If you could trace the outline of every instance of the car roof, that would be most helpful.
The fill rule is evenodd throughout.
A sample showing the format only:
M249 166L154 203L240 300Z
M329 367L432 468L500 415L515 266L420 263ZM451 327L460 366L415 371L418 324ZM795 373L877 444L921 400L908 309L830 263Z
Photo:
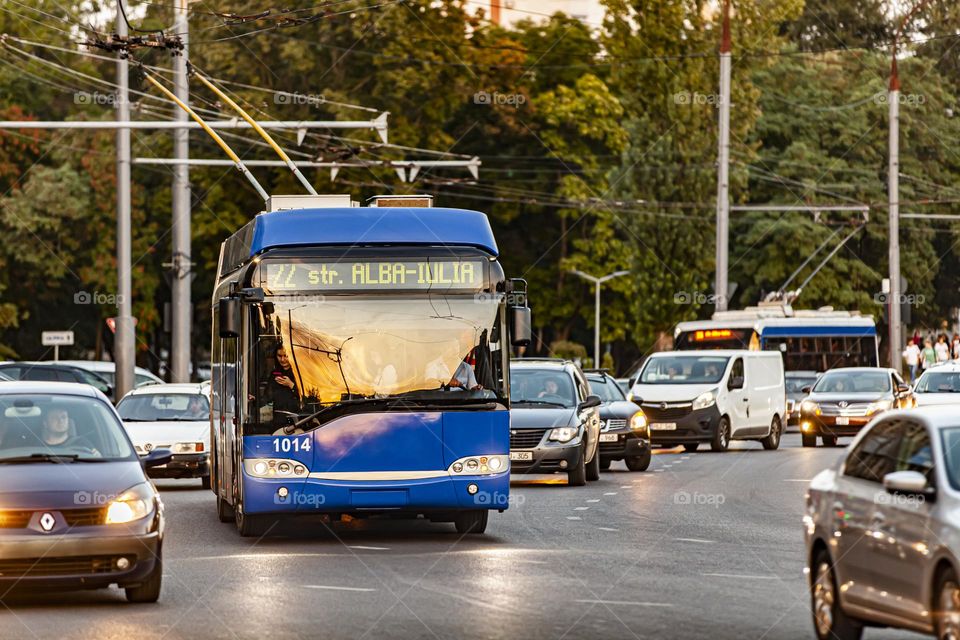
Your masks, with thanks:
M684 350L662 351L651 354L650 357L685 356L716 356L720 357L743 356L769 357L773 355L780 356L779 351L767 350L733 349L698 349L696 350Z
M106 399L106 397L92 386L86 384L66 382L22 381L0 381L0 395L27 394L60 395L72 395Z
M930 368L926 369L923 374L930 372L940 371L955 372L960 372L960 362L952 361L945 362L939 363Z
M523 358L519 359L513 359L509 362L511 368L551 369L560 370L565 370L569 367L576 367L577 365L571 360L543 358Z
M134 389L127 393L127 396L137 395L182 394L206 395L206 391L210 386L210 382L204 382L200 383L168 383L148 385Z
M960 418L955 405L934 405L932 406L923 406L914 408L889 411L882 414L884 420L892 418L914 419L924 424L929 428L936 430L955 427L960 427Z
M115 362L111 361L91 360L60 360L55 363L51 361L48 363L53 364L59 363L90 370L97 372L102 371L106 371L110 372L115 371ZM136 373L145 374L155 378L160 379L157 375L148 369L139 366L135 366Z
M890 373L894 372L893 369L882 367L838 367L830 369L825 373L839 372L852 373L859 373L879 371L879 372Z

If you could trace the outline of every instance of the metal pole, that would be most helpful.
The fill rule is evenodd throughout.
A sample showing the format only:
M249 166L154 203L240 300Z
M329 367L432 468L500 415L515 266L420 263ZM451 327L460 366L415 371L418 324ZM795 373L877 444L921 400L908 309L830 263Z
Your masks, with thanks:
M115 328L115 398L121 398L134 387L135 348L135 336L132 313L131 236L131 160L130 129L120 127L117 131L117 312ZM118 101L116 119L121 122L130 121L129 82L128 61L122 53L117 61ZM123 18L120 4L123 0L118 0L117 34L122 37L127 36L127 26Z
M180 163L173 166L172 207L172 238L171 287L172 291L171 320L171 382L188 382L191 356L191 199L189 179L189 164ZM184 45L182 52L173 59L174 77L174 94L185 103L189 104L189 88L187 76L188 34L187 0L174 0L174 31L179 34ZM173 156L179 160L189 159L189 128L174 129ZM186 124L189 120L189 115L179 108L174 114L174 120Z
M595 283L595 329L594 352L594 368L600 368L600 315L601 297L600 293L601 285L601 280L598 279Z
M727 310L728 283L729 223L729 146L731 75L732 58L729 13L729 0L724 0L722 27L722 36L720 50L720 80L718 174L717 216L716 231L716 270L715 281L716 311Z
M888 98L889 105L889 156L888 179L889 231L889 268L890 288L888 301L889 341L889 366L900 370L900 351L904 347L901 329L901 286L899 232L899 104L900 86L897 67L895 44L894 49Z

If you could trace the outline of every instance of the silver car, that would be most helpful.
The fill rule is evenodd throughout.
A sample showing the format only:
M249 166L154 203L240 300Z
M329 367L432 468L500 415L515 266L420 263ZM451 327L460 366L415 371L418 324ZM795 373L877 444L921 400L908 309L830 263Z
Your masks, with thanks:
M899 410L883 413L860 432L834 469L824 470L812 480L807 495L804 523L814 627L818 638L840 640L860 639L864 626L894 626L951 639L960 638L960 415L955 408L932 407L910 410Z

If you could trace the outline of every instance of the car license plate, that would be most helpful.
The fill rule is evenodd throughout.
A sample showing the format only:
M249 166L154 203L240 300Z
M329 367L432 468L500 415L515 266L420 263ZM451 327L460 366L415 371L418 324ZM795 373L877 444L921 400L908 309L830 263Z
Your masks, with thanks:
M677 426L676 423L650 423L650 430L663 431L669 431L676 430Z
M849 417L839 416L836 419L836 425L841 426L849 425Z
M509 457L511 461L533 461L533 452L529 451L510 451Z
M618 434L605 433L606 434L600 434L599 442L618 442Z

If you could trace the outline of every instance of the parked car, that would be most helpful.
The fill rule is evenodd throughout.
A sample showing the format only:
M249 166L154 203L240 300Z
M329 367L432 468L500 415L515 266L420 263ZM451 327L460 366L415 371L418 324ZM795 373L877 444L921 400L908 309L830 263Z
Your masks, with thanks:
M656 352L647 359L631 392L631 398L641 406L649 424L652 444L669 447L681 445L688 451L695 451L701 443L709 442L713 451L726 451L732 440L758 440L767 449L778 449L785 417L786 401L782 356L773 351L727 350Z
M935 366L924 371L913 387L914 398L918 406L926 406L946 404L960 404L960 364L953 361Z
M587 481L600 479L599 436L600 432L599 397L590 393L588 382L579 367L573 361L558 359L519 359L510 362L511 423L510 450L511 469L512 473L547 473L566 472L570 486L583 486Z
M609 469L613 460L623 460L630 471L644 471L649 467L651 460L650 438L646 418L641 408L633 402L628 401L617 381L604 370L586 370L585 374L592 394L598 395L603 403L599 406L601 426L599 440L601 469Z
M789 371L785 373L785 381L787 401L787 416L786 425L791 426L800 425L800 404L807 395L809 390L816 382L820 374L815 371Z
M117 410L138 454L142 457L157 449L169 449L173 455L172 460L166 465L152 467L149 476L156 478L200 478L203 488L210 489L209 461L210 441L210 408L209 397L210 387L208 383L148 385L131 391L117 404Z
M79 360L62 360L61 363L81 368L95 373L107 381L111 386L115 386L115 363L111 361ZM150 384L162 384L164 381L152 372L142 367L136 366L134 385L137 388Z
M895 408L909 408L915 405L912 391L897 371L890 368L846 367L829 370L809 389L808 397L801 402L801 438L803 447L815 447L818 435L824 446L836 446L838 437L856 435L876 414Z
M163 572L162 549L164 530L163 508L159 495L146 476L143 468L167 462L171 452L157 449L143 461L139 460L114 408L104 394L87 385L67 382L0 382L0 598L14 588L88 589L120 585L131 602L155 602L160 596Z
M84 369L59 362L10 362L0 364L0 372L14 380L71 382L91 385L112 400L113 396L113 389L110 383L100 376Z
M814 628L820 640L858 640L865 626L892 626L935 635L940 638L957 638L960 631L960 426L960 417L953 407L927 407L909 411L895 410L877 416L860 432L837 465L816 475L809 485L803 519Z

